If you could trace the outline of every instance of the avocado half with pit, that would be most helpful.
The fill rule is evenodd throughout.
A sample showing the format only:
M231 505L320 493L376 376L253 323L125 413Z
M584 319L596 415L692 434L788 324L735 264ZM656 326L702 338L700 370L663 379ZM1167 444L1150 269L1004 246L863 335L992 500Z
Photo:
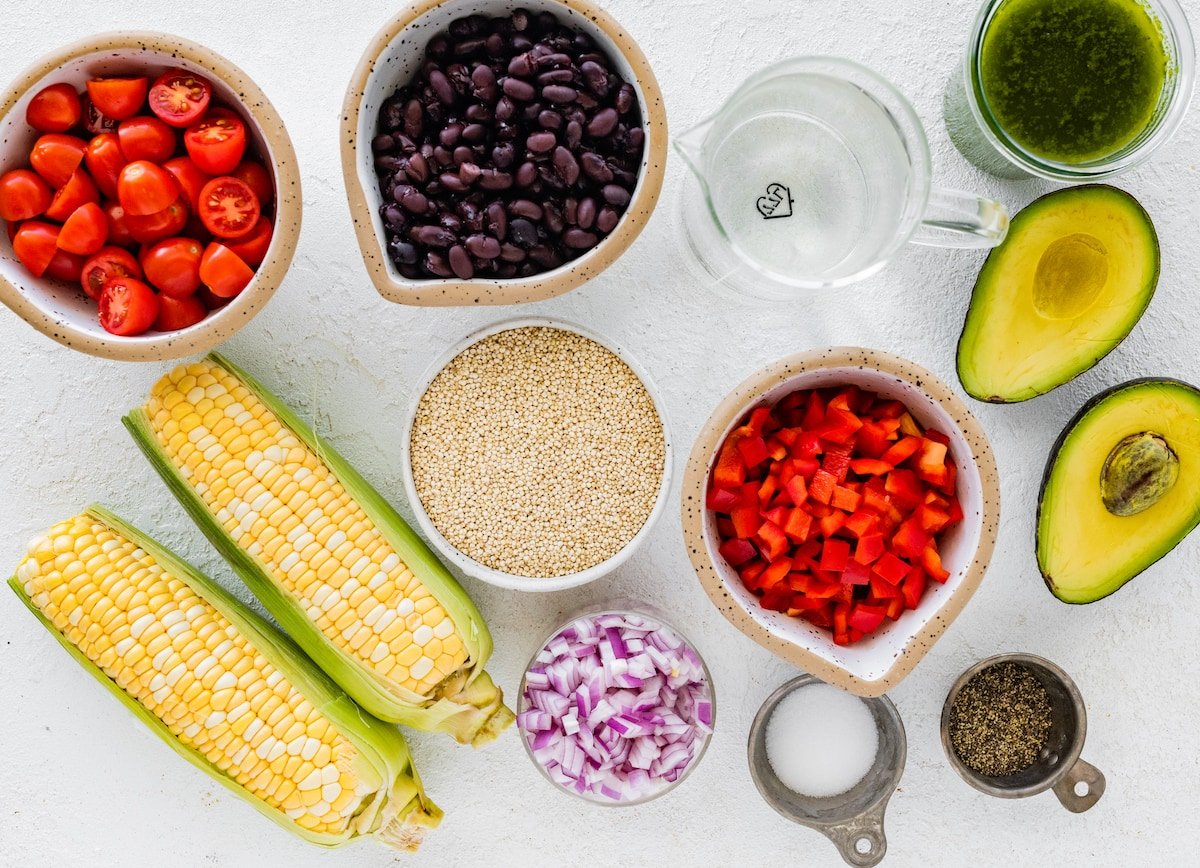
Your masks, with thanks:
M957 370L961 384L972 397L995 404L1025 401L1056 388L1094 366L1127 336L1150 303L1159 277L1160 254L1157 236L1149 216L1133 196L1108 185L1089 185L1060 190L1037 199L1014 217L1006 240L991 252L978 275L958 347Z
M1043 481L1039 501L1036 547L1040 570L1052 594L1067 603L1090 603L1109 595L1171 551L1200 523L1200 389L1169 378L1130 381L1100 394L1087 403L1063 431L1051 453Z

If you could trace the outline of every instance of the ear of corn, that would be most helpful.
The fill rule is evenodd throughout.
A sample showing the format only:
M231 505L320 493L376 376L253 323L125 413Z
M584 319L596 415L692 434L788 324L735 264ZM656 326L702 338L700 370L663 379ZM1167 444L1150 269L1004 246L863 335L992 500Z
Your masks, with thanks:
M474 604L437 558L382 497L336 451L272 394L235 366L215 354L204 361L175 369L155 385L147 403L123 420L147 457L198 525L287 632L352 698L377 717L422 729L448 732L461 742L477 745L497 736L514 719L484 667L492 648L490 633Z
M10 585L20 599L78 662L175 751L276 822L316 844L334 847L369 834L396 848L415 849L425 828L437 826L442 812L426 798L400 732L366 715L288 640L220 586L111 513L93 506L87 512L59 523L31 544Z

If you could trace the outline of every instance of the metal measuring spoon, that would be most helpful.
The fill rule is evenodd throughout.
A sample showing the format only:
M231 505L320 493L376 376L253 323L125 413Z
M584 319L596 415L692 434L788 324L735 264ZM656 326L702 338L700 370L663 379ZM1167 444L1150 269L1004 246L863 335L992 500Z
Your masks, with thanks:
M751 776L760 793L770 806L787 819L821 832L834 843L846 863L861 868L877 865L885 856L887 847L883 824L886 807L901 778L906 758L906 738L903 723L894 705L885 697L862 699L872 713L878 732L878 746L873 766L859 783L844 793L830 797L811 797L792 791L781 782L770 765L766 750L766 732L769 719L779 702L793 691L824 682L810 675L803 675L786 682L773 692L759 709L749 731L748 758Z

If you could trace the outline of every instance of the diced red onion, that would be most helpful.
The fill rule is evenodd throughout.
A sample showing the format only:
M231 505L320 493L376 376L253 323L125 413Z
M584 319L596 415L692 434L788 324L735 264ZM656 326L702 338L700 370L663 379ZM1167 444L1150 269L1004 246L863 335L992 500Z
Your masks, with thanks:
M527 674L517 724L534 756L557 784L582 795L611 802L631 802L657 794L674 782L692 765L712 730L713 708L711 693L699 655L673 630L644 616L610 613L577 620L554 636L538 654Z

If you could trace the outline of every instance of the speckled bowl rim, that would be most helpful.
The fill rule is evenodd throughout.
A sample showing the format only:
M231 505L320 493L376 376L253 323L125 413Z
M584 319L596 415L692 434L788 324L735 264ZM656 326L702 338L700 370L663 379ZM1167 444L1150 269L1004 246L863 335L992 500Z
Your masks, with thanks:
M271 148L276 190L276 214L271 247L252 280L234 300L192 327L173 332L145 334L133 337L103 336L84 332L31 299L28 292L0 275L0 301L39 331L63 345L93 356L123 361L165 361L208 351L236 333L264 307L281 283L291 263L299 235L302 209L301 182L295 152L281 117L260 88L239 67L207 47L178 36L154 32L120 31L85 38L46 54L22 72L4 92L0 118L6 117L25 93L58 68L82 56L108 51L153 51L181 58L210 71L241 97L243 110L250 116Z
M912 362L887 352L855 347L828 347L801 352L775 361L747 378L718 405L699 433L686 465L680 496L681 517L685 544L694 570L710 600L730 623L766 649L822 680L863 698L883 695L907 676L962 610L980 584L994 549L1000 514L1000 490L997 468L988 438L961 398L937 377ZM721 577L708 554L704 533L706 487L712 460L728 426L758 397L802 372L830 368L865 368L879 371L909 383L941 406L956 422L971 451L980 475L981 507L979 541L962 581L938 611L931 610L925 623L907 640L891 667L879 679L867 680L795 644L771 634L725 589Z
M613 264L641 233L656 206L664 180L668 148L668 123L661 90L648 60L636 42L605 9L587 0L555 0L569 16L575 13L592 21L610 40L610 49L620 53L634 72L642 95L643 124L647 136L639 180L631 201L616 228L591 251L559 268L526 278L499 280L474 279L467 281L455 279L409 280L389 274L384 244L375 231L367 192L363 187L357 170L358 122L367 82L381 54L398 33L435 7L463 0L418 0L386 24L371 41L354 72L344 100L341 123L341 152L344 183L357 239L366 269L379 294L391 302L422 306L454 306L518 304L549 299L577 288Z
M423 534L444 557L466 574L492 585L506 589L541 593L571 589L596 581L624 564L645 541L666 508L674 472L672 440L664 403L656 386L643 367L624 349L609 339L589 329L564 319L547 317L516 317L500 320L477 329L452 345L430 365L415 389L401 429L401 473L404 490ZM662 427L664 447L664 466L654 504L641 528L611 557L582 571L546 578L522 576L497 570L470 557L451 544L432 521L416 490L411 458L411 434L420 402L432 382L451 361L471 346L498 333L524 327L545 327L574 333L593 341L613 353L634 372L652 399Z

